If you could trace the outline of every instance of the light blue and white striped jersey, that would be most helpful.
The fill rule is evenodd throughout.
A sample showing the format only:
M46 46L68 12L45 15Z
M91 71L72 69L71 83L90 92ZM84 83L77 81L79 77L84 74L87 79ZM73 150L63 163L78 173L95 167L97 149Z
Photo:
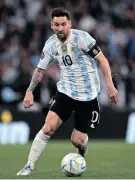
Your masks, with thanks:
M45 44L40 61L38 65L39 68L44 69L48 68L50 64L54 62L54 61L58 61L60 67L61 73L60 81L57 84L57 88L59 92L63 93L76 100L83 101L89 101L97 97L100 90L100 85L97 66L97 63L95 59L90 57L90 56L87 52L91 50L91 48L95 45L96 41L86 32L81 30L71 29L71 32L69 37L68 38L65 42L61 42L57 37L55 34L48 39Z

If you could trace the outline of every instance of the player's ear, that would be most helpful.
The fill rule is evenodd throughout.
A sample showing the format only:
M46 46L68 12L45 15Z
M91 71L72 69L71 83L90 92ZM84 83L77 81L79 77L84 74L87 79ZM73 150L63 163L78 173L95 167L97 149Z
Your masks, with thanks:
M51 25L52 30L53 29L53 25L52 21L50 21Z
M72 27L72 23L70 19L69 23L70 29Z

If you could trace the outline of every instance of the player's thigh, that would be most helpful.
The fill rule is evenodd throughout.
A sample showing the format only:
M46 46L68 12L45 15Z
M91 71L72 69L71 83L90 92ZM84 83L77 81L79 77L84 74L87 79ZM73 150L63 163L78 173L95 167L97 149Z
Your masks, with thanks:
M49 111L56 113L60 119L64 122L68 119L71 114L73 110L73 100L71 98L64 94L59 92L58 93L57 91L56 96L51 105L49 109L51 110Z
M76 104L75 117L75 122L74 127L79 131L84 133L88 133L88 132L90 128L95 129L96 129L96 128L99 123L99 119L100 115L98 99L96 97L94 100L86 102L78 102L77 106Z

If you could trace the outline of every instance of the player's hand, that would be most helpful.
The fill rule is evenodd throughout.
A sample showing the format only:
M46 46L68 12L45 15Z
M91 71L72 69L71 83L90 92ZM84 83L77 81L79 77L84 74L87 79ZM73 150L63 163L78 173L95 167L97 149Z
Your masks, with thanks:
M33 104L33 99L34 99L32 91L27 91L24 98L23 103L25 108L30 108Z
M112 85L113 86L109 86L108 84L107 88L108 94L111 100L114 104L117 104L119 100L118 90Z

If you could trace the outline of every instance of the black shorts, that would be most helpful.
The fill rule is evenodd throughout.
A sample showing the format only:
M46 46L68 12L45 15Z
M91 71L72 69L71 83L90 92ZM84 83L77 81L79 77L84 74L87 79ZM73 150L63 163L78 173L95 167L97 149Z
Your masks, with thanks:
M73 111L74 111L74 128L84 133L88 133L88 132L91 127L94 131L99 123L99 118L100 116L99 111L99 107L98 100L96 97L94 100L88 101L81 101L75 100L64 94L59 92L57 92L55 97L51 104L49 109L57 114L61 119L64 122L68 119Z

